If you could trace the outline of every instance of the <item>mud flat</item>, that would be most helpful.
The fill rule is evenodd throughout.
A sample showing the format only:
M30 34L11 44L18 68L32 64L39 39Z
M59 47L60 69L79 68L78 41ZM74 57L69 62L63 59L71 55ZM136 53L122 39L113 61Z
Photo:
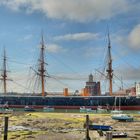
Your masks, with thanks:
M8 140L60 140L80 140L84 139L85 135L85 130L83 127L85 120L85 115L87 114L69 113L41 113L36 112L32 113L16 113L9 115L9 127ZM140 140L140 114L133 114L134 118L134 122L119 122L111 119L111 118L110 114L89 114L90 120L95 123L103 125L103 124L112 126L114 131L121 132L127 132L128 136L127 138L117 139L118 140ZM95 131L91 130L90 132L90 136L91 140L105 140L105 138L103 137L99 137L98 133ZM0 115L0 129L2 132L3 128L3 123L4 115ZM0 134L0 139L3 139L2 136L4 134Z

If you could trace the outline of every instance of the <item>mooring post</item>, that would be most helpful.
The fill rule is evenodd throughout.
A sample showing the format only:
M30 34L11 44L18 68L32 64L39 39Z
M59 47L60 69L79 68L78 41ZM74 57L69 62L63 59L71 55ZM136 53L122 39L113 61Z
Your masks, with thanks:
M4 120L4 140L7 140L8 130L8 117L5 117Z
M86 115L86 136L84 140L91 140L89 136L89 115Z
M106 140L112 140L112 132L107 132L106 135Z

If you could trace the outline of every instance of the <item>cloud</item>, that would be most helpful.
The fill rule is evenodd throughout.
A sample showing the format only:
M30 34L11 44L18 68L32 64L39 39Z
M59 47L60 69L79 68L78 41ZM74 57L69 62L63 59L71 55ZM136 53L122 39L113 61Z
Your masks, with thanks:
M140 49L140 24L139 24L135 26L128 36L128 38L129 46L133 47L135 49Z
M140 68L136 68L138 69L128 66L130 67L126 66L122 66L122 68L120 65L120 68L115 70L115 72L118 77L122 77L124 81L125 80L134 80L132 81L139 80L140 78Z
M58 53L64 51L64 49L60 46L56 44L48 44L46 48L47 51L53 53Z
M0 5L3 5L14 11L19 11L21 7L25 7L30 3L26 0L11 0L13 1L9 0L0 0Z
M77 89L81 89L83 85L83 82L85 85L85 81L88 79L88 75L83 74L67 73L55 73L55 75L51 75L51 77L47 79L46 78L46 83L47 87L46 91L58 91L63 93L63 89L67 87L70 89L68 90L75 91ZM39 92L42 90L38 87L36 90L35 83L35 82L39 83L41 82L35 80L38 80L34 78L38 78L33 76L33 73L30 73L30 76L27 71L23 73L17 72L9 76L12 77L13 82L8 82L8 84L7 88L8 92L28 93L33 93L35 90L35 93ZM2 87L0 87L0 90L2 90Z
M136 25L129 31L127 31L127 30L122 33L118 34L116 34L113 38L114 42L118 43L122 45L122 47L125 47L125 50L122 50L126 52L123 54L130 53L130 49L132 51L138 51L136 50L140 49L140 38L139 40L140 32L140 24L138 24Z
M29 12L39 11L43 13L47 16L51 18L61 19L78 21L79 22L86 22L92 20L99 20L110 19L110 18L119 14L127 12L133 5L132 1L131 3L127 0L83 0L11 0L13 1L9 0L3 1L5 0L0 0L0 4L4 5L13 10L27 9L26 10L27 12L31 11Z
M54 40L72 40L77 41L90 40L97 39L99 35L97 33L93 34L95 33L91 33L87 32L88 33L82 33L68 34L61 36L54 37Z
M50 91L61 91L65 88L68 87L70 91L80 90L84 87L82 86L85 85L85 81L87 81L88 77L89 76L85 74L71 73L55 73L55 75L51 75L51 78L48 79L47 82L48 87L52 90Z

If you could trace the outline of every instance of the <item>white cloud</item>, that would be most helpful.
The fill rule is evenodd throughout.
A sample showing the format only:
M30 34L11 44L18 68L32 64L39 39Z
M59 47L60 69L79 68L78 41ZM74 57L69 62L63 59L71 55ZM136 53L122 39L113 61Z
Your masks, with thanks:
M51 18L65 19L72 20L80 22L86 22L92 20L99 20L108 19L119 14L127 12L132 6L133 5L131 2L130 4L128 0L86 0L11 0L13 1L9 0L3 1L5 0L0 0L0 4L2 4L13 10L19 10L22 8L26 9L27 12L32 12L38 10L36 11L40 11L43 13L47 16Z
M140 24L139 24L135 26L128 36L128 38L129 46L133 47L135 49L140 49Z
M71 73L62 73L64 74L59 73L55 73L55 75L51 75L51 78L46 79L46 83L47 87L46 91L58 91L63 93L63 89L67 87L70 89L68 90L75 91L77 89L82 89L83 86L88 77L88 75L77 74ZM36 90L36 87L35 83L38 84L41 82L35 80L37 80L36 78L38 77L33 76L33 73L30 73L30 76L28 72L24 73L17 72L13 74L8 77L12 77L13 82L8 82L7 89L8 87L7 91L10 92L28 93L32 93L34 92L36 93L41 91L41 90L38 86ZM1 91L3 91L2 86L0 88ZM77 83L78 81L78 85Z
M58 53L63 51L62 47L56 44L48 44L46 48L47 51L53 53Z
M115 46L118 47L118 48L120 52L119 54L121 54L123 56L127 55L133 52L137 51L137 54L139 49L140 49L140 24L135 25L132 29L129 28L121 30L119 32L112 35L112 42L113 42L118 45Z
M26 7L29 3L28 4L27 0L0 0L0 4L6 6L11 9L15 11L18 11L22 5L23 8L25 6Z
M132 81L139 80L140 78L140 68L136 68L138 69L131 67L133 66L129 67L131 66L127 67L129 66L119 66L119 69L116 69L115 72L117 76L118 77L122 77L124 81L125 80L134 80Z
M88 75L83 74L67 73L58 73L54 75L50 75L54 78L50 78L47 80L47 84L50 91L60 91L62 92L64 88L67 88L65 87L69 88L69 91L73 91L77 90L77 89L81 91L81 90L85 84L85 82L88 78Z
M82 33L68 34L61 36L54 37L54 40L72 40L79 41L86 40L90 40L97 39L98 35L99 36L97 33L93 34L95 33L90 33L86 32L88 33Z

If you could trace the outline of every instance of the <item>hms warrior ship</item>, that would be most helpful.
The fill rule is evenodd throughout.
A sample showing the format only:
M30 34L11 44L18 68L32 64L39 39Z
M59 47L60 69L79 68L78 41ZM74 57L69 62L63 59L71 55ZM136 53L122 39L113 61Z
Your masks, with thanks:
M9 95L7 94L6 85L6 81L10 79L7 78L6 59L6 55L4 50L3 67L3 74L0 76L2 77L0 80L4 81L3 82L4 90L4 94L0 94L0 104L3 105L7 103L9 108L23 108L26 106L31 106L35 108L43 108L46 106L50 106L56 109L78 109L82 106L84 106L87 108L96 109L99 105L103 108L112 110L114 106L114 101L115 103L116 98L112 93L112 83L113 73L112 66L111 49L111 45L109 37L108 38L108 68L106 71L108 76L109 82L109 95L104 95L86 96L72 96L68 95L68 91L67 87L64 91L64 95L66 96L56 96L58 95L53 96L49 96L46 94L45 87L45 77L46 79L45 71L46 73L45 64L45 58L44 60L45 54L45 46L43 36L42 37L41 46L39 63L39 67L37 73L37 74L40 78L42 91L40 96L34 95L29 96L23 95L14 95L14 93ZM119 96L121 102L117 105L116 103L116 106L120 107L121 110L140 110L140 99L136 96ZM90 75L90 80L92 83L92 79ZM87 92L86 88L84 92Z

